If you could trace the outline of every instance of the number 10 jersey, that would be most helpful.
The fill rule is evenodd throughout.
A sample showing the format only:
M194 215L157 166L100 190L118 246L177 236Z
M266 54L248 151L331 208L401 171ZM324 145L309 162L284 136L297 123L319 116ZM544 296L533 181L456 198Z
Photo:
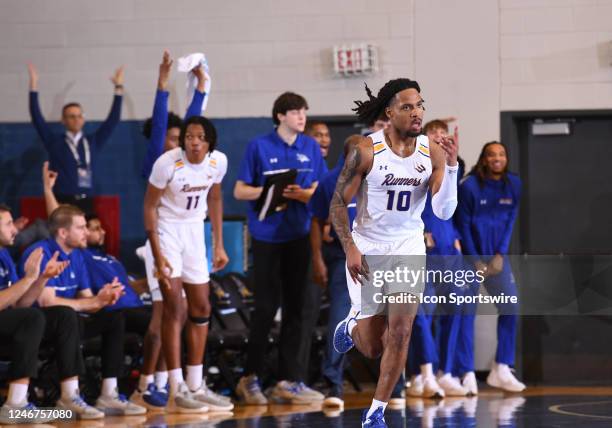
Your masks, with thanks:
M423 232L423 223L421 217L426 201L429 181L432 171L432 166L429 150L429 139L425 136L417 137L415 150L412 155L403 158L394 153L385 141L384 130L369 135L373 145L374 155L372 168L362 182L357 195L357 212L352 231L359 236L373 242L397 242Z

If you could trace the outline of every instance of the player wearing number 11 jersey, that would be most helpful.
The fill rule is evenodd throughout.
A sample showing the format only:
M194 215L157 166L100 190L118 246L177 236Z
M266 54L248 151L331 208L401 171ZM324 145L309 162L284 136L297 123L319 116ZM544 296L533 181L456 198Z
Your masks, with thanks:
M334 346L339 353L347 352L354 344L366 357L375 358L381 356L380 374L371 407L362 415L362 427L386 427L383 415L393 389L405 366L410 335L418 304L385 304L386 313L362 313L362 297L360 284L371 275L365 256L425 256L425 249L421 216L429 189L432 194L432 208L435 215L443 219L450 219L457 205L457 144L447 137L437 145L429 146L427 137L421 135L424 104L418 83L409 79L395 79L386 83L375 97L366 86L369 101L358 101L356 111L362 123L372 123L384 115L389 121L389 127L362 139L349 154L339 178L330 206L331 219L347 256L347 279L352 307L347 317L338 324L334 336ZM355 195L357 199L357 214L351 234L348 222L347 206ZM400 290L389 291L390 287L385 290L388 298Z
M162 154L153 166L145 198L144 211L145 226L155 262L155 269L163 296L162 335L162 347L169 373L170 390L167 411L183 413L200 413L209 410L231 410L231 403L224 403L220 406L213 406L207 398L209 391L202 382L199 389L192 391L187 385L200 383L202 376L202 367L210 314L209 291L209 276L204 237L204 222L207 212L210 216L213 234L213 268L222 269L229 262L223 246L222 221L221 182L227 168L227 160L225 156L214 151L217 138L214 124L204 117L195 116L186 120L181 129L178 147ZM182 295L183 289L186 295L188 308L186 330L188 383L184 382L181 365Z

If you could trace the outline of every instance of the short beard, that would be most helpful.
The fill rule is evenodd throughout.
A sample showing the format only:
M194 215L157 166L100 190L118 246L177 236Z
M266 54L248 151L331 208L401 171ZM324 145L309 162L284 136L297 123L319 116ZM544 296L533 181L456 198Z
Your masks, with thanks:
M415 138L423 134L421 133L423 132L418 132L406 131L405 135L408 137Z

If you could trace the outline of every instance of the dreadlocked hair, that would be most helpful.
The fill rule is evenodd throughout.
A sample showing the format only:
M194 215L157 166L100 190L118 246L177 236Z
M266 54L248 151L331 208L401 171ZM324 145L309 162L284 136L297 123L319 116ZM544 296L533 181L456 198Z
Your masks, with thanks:
M388 81L379 91L376 97L374 97L369 87L365 83L365 89L369 99L365 101L358 100L354 101L357 107L352 109L358 116L361 122L367 124L372 124L382 116L385 110L390 104L396 94L406 89L416 89L420 94L420 86L416 81L406 78L399 78Z

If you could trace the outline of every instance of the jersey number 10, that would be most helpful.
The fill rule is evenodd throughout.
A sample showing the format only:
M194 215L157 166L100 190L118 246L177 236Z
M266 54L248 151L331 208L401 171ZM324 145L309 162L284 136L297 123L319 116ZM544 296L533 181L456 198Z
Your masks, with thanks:
M192 208L194 208L193 209L197 208L198 203L200 198L199 194L198 196L195 196L195 202L192 207L192 202L193 204L194 197L190 196L187 197L187 205L186 209L188 210Z
M410 201L411 191L401 191L397 193L397 202L396 207L397 211L408 211L410 206ZM395 196L396 192L392 190L387 191L388 196L387 210L393 210L393 206L395 202Z

